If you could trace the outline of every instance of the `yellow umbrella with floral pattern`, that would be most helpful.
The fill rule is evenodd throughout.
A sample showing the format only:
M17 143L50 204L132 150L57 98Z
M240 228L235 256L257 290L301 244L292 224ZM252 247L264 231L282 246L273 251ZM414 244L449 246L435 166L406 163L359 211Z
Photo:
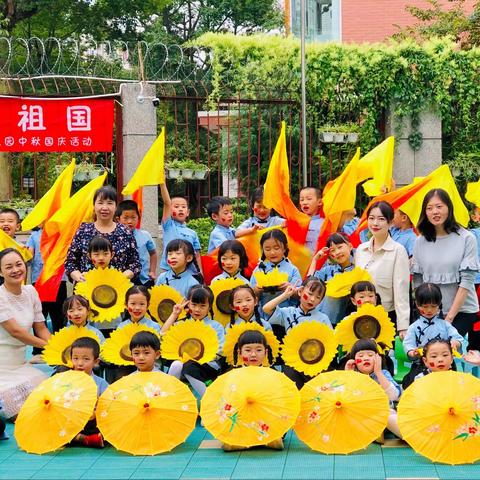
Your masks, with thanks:
M451 371L444 372L434 372L417 380L406 389L401 398L398 407L398 423L403 439L408 442L415 451L433 461L451 464L472 463L480 459L480 380L470 374Z
M282 437L294 424L300 408L300 395L294 383L281 373L269 368L253 366L248 366L235 369L218 377L207 389L201 401L201 415L205 428L217 439L228 444L249 447L257 445L264 445Z
M171 450L185 441L195 427L196 419L198 414L196 400L188 387L175 377L161 372L138 372L122 378L109 386L99 399L97 407L97 425L106 440L118 449L136 455L154 455Z
M351 371L334 371L322 373L306 383L301 391L301 410L294 428L298 437L312 449L329 454L346 454L366 447L373 441L380 436L387 424L390 409L388 397L380 386L367 375Z
M16 420L14 434L19 447L27 452L41 454L56 450L68 443L82 430L93 413L97 399L97 387L91 376L79 371L68 371L53 376L41 383L28 397L21 409Z

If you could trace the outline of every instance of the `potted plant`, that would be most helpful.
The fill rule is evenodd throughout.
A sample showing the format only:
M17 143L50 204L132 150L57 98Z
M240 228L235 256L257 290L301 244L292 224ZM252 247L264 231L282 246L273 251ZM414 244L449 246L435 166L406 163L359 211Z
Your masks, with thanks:
M166 171L167 169L167 178L173 179L177 179L181 177L181 166L182 166L180 161L176 159L168 161Z
M2 208L10 208L15 210L18 214L22 220L35 206L35 202L29 194L25 194L19 197L15 198L1 205L0 206Z
M350 122L349 122L344 124L335 124L331 125L327 124L321 127L319 131L320 135L320 140L324 143L358 143L358 133L359 126Z

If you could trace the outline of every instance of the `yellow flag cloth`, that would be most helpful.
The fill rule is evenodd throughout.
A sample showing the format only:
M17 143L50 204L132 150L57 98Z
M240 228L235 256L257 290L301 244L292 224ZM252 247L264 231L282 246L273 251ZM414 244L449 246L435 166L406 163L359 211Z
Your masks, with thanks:
M30 230L48 219L69 199L75 166L75 160L72 159L71 163L62 171L52 186L38 202L35 207L25 218L22 222L22 231Z
M468 183L467 185L467 189L465 195L466 200L474 204L475 206L480 207L480 179L476 182Z
M467 227L469 222L469 213L458 192L455 182L448 165L442 165L427 176L430 180L427 184L399 208L408 215L415 226L418 222L424 197L431 189L444 189L449 195L452 201L454 210L454 216L457 222L462 226ZM414 185L423 178L418 176L413 182Z
M140 163L131 179L122 191L122 195L130 195L137 191L141 186L151 186L165 183L164 161L165 147L165 128L163 128L160 134L149 149Z
M30 252L27 247L18 243L1 229L0 230L0 251L1 251L7 248L13 248L19 251L23 258L26 262L32 259L33 255Z
M300 243L304 243L308 230L308 226L310 222L310 217L299 210L293 202L290 196L290 182L289 167L286 148L285 122L282 121L280 134L273 154L270 162L266 180L264 186L264 191L263 202L266 207L273 209L289 222L287 224L289 235Z
M373 179L363 183L364 192L371 197L377 196L381 194L391 190L393 170L394 150L394 137L390 136L360 159L358 163L357 180L357 184L369 179Z

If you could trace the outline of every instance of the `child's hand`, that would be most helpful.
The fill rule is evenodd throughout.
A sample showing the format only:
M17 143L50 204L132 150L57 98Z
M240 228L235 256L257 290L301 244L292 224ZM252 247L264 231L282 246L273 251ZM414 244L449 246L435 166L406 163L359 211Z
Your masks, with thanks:
M382 368L382 360L381 356L377 353L376 355L375 353L374 368L374 372L377 373L381 372Z
M468 362L480 366L480 352L477 350L470 350L470 351L463 355L463 359Z
M457 350L461 347L461 343L457 340L451 340L450 342L452 349Z
M148 276L149 274L149 278L152 278L150 279L155 280L157 276L156 272L154 271L149 271Z
M254 291L257 296L263 293L263 288L258 286L254 286L253 289Z
M354 359L351 359L347 361L345 365L345 370L349 370L352 371L356 370L356 364Z
M323 248L317 251L314 256L313 259L317 260L324 257L328 255L330 249L327 247L323 247Z
M285 297L290 297L296 293L297 291L297 287L288 283L284 283L278 287L284 291L282 295L287 296Z
M405 337L407 332L406 328L405 330L400 330L398 331L398 335L400 339L401 341L402 339L402 342Z
M76 282L85 282L86 280L83 273L77 270L75 271L73 271L70 275L71 279Z
M411 358L416 358L420 357L418 349L413 349L407 352L407 356Z
M255 233L257 230L261 230L265 228L263 226L258 224L254 224L251 228L251 233Z
M178 317L183 310L188 306L189 302L188 300L184 299L181 304L176 304L173 306L172 313L177 319Z

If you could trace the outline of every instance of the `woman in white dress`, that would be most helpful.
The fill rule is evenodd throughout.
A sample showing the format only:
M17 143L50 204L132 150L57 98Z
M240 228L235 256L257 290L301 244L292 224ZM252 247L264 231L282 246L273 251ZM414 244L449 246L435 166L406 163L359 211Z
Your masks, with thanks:
M4 284L0 286L0 398L1 414L7 418L11 418L18 414L20 408L29 394L45 377L41 371L26 363L25 351L27 345L41 348L45 346L50 335L45 323L40 300L34 287L30 285L23 285L26 277L26 265L20 253L16 249L8 248L0 252L0 275L4 280ZM31 333L32 325L35 335Z

